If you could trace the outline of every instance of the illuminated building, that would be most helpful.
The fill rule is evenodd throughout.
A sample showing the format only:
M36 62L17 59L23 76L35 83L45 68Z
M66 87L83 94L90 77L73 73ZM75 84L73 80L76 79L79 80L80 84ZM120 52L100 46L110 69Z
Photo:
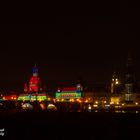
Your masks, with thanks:
M117 92L117 86L119 85L119 81L117 77L115 71L112 77L111 86L111 93L113 94Z
M18 100L21 101L43 101L47 100L47 98L46 93L39 93L42 92L41 83L40 79L38 75L38 68L35 66L37 65L35 65L32 70L33 75L32 76L30 79L29 83L29 87L26 83L24 86L24 93L26 94L23 94L19 95Z
M47 97L45 93L43 94L23 94L19 95L18 100L21 101L46 101L47 99Z
M67 101L68 101L68 102L73 100L76 99L80 99L82 96L82 89L81 85L78 84L77 87L75 87L63 88L62 91L59 87L58 90L56 93L56 99L59 101L63 101L61 102L65 101L63 102ZM76 100L79 101L80 103L80 100Z
M39 101L43 101L47 100L47 98L46 94L39 94L35 95L37 94L32 94L31 97L31 101L35 101L35 100Z
M18 101L30 101L31 96L28 94L22 94L18 96Z
M133 74L132 61L132 59L129 54L126 66L125 82L125 102L133 102L134 101L133 86L134 79L133 78L134 75Z
M35 65L32 70L33 75L32 76L29 81L29 85L26 83L24 86L24 92L27 93L39 93L37 92L42 91L40 77L39 79L38 73L38 69L36 65Z
M114 96L116 97L112 96L111 99L110 105L111 104L116 104L120 103L121 99L121 96Z
M29 82L29 92L38 92L40 88L40 79L38 75L38 68L35 66L37 65L35 65L32 70L33 74Z

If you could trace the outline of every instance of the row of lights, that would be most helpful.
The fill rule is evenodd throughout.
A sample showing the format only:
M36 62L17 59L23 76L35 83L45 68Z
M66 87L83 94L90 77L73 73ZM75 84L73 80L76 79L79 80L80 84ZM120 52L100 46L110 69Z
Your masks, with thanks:
M76 102L82 103L82 100L80 99L70 99L70 102L73 102L78 101ZM120 103L119 102L115 103L114 102L110 102L110 105L115 105L115 104L119 105ZM54 101L59 101L57 102L62 101L63 103L64 99L64 98L60 99L55 100L54 98ZM97 101L95 101L94 106L94 107L98 107L97 106L99 102ZM86 103L90 102L91 99L89 98L84 101ZM15 100L18 98L14 97L11 97L11 100ZM135 105L139 105L139 103L137 102L135 102ZM39 99L39 102L44 101L41 99ZM104 104L108 103L106 102L108 101L103 101ZM48 101L52 100L50 99L52 98L48 98ZM126 104L122 103L122 107L123 106ZM5 100L5 97L3 97L3 100ZM25 101L25 99L22 100ZM30 100L33 101L35 100Z
M68 101L73 102L77 102L81 103L83 101L80 99L73 99L73 98ZM52 101L57 102L55 101L60 102L64 102L65 101L63 97L62 99L55 99Z
M10 101L11 100L16 100L18 98L14 97L11 97ZM3 100L7 100L4 96L3 99Z

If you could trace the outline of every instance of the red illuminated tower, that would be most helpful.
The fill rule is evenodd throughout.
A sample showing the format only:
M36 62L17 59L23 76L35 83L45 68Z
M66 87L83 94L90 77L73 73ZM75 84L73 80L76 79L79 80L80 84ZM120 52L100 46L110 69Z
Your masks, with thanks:
M40 86L40 79L38 75L38 69L36 65L35 65L32 70L33 75L32 76L30 79L29 84L29 92L39 92Z

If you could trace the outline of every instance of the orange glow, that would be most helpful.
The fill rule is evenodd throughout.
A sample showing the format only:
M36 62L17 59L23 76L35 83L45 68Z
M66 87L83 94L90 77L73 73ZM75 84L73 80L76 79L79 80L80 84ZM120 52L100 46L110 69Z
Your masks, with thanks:
M85 100L85 103L88 103L88 100Z
M41 103L40 106L42 110L45 110L45 108L44 104Z
M74 102L74 99L70 99L70 102Z

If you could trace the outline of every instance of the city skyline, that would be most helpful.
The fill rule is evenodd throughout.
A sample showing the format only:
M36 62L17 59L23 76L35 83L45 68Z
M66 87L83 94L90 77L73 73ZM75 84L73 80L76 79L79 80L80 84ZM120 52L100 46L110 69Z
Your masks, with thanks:
M29 3L22 9L22 4L16 3L17 10L10 5L13 10L2 10L2 17L7 13L5 17L6 21L1 19L0 56L0 137L10 139L42 139L46 138L51 140L56 139L65 140L69 138L73 140L107 139L115 140L122 139L135 139L139 137L140 123L140 41L139 4L132 1L94 1L90 4L85 2L72 3L71 1L59 2L52 4L48 3L35 6L35 1L29 8Z
M84 82L82 83L86 85L84 86L92 86L94 85L95 87L100 85L101 87L101 85L105 87L105 86L109 86L111 82L112 78L111 80L112 77L110 77L110 79L105 83L101 83L103 82L97 83L95 80L93 83L89 81L92 81L92 79L88 79L87 81L81 76L78 77L78 74L76 78L71 80L72 81L65 79L60 79L60 81L56 81L58 80L54 81L54 80L50 81L50 83L48 83L48 84L43 81L42 87L44 87L44 86L51 91L51 90L54 91L57 87L72 86L72 85L74 86L79 83L78 82L80 79L80 82ZM116 73L117 78L119 78L119 84L125 84L125 73L126 69L124 69L123 74L119 74L117 71L113 71ZM32 74L33 74L33 70L36 66L37 68L39 67L35 64L32 68L32 73L31 70L30 71L30 77L26 78L27 79L24 84L28 84L30 82L29 78L30 79ZM19 88L16 89L16 88L11 89L16 91L17 89L19 90L20 88L20 91L23 91L24 87L23 84L19 86L22 88L17 87ZM43 79L44 81L44 78L41 77L41 82L42 80ZM40 71L39 69L39 73L42 73ZM123 78L121 77L119 76L123 76ZM114 74L112 73L111 73L112 75L111 76ZM127 61L126 64L127 66ZM124 67L126 67L125 65ZM40 74L39 75L40 78ZM47 84L47 88L46 86Z

